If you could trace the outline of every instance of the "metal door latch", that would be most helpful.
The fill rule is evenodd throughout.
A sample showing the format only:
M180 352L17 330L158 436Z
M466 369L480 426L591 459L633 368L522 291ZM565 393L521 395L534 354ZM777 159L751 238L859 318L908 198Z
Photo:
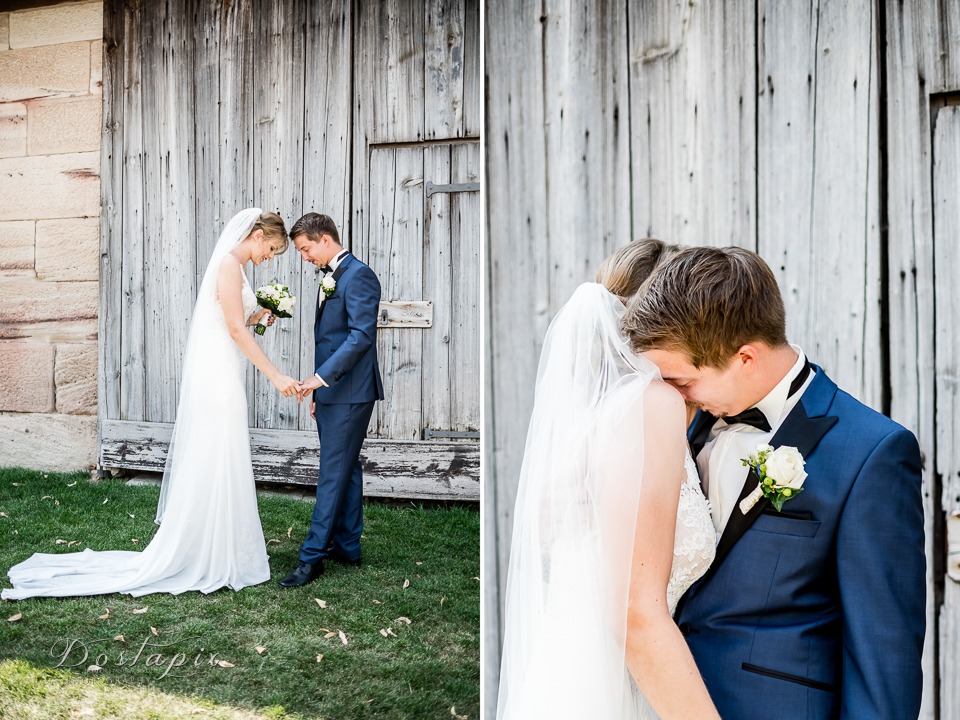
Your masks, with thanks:
M447 184L434 184L428 181L426 184L426 197L428 198L437 193L450 193L473 192L480 192L480 182Z

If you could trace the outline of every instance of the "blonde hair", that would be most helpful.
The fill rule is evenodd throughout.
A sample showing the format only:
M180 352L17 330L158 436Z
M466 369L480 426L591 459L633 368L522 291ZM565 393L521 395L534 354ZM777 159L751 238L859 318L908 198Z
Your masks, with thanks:
M625 302L635 294L643 283L659 265L677 253L681 248L653 238L642 238L634 241L616 251L604 260L597 272L596 281Z
M268 211L261 214L251 230L251 234L257 230L262 230L265 238L277 241L279 245L278 249L274 252L276 256L284 253L288 247L289 239L284 222L278 214Z

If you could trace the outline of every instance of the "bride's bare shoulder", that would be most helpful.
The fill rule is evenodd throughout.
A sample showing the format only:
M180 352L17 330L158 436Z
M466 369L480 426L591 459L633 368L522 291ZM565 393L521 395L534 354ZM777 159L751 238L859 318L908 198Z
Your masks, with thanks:
M686 414L685 403L679 391L668 383L662 380L656 379L651 381L644 394L643 403L644 414L647 419L658 418L657 426L672 430L676 427L685 427Z

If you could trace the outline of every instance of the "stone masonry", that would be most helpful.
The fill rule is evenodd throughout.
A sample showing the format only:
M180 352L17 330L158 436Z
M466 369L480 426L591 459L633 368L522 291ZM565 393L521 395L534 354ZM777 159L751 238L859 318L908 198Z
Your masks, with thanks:
M0 306L0 465L62 471L86 469L96 463L98 259L99 247L102 32L103 16L102 3L80 1L0 14L0 199L0 290L5 300Z

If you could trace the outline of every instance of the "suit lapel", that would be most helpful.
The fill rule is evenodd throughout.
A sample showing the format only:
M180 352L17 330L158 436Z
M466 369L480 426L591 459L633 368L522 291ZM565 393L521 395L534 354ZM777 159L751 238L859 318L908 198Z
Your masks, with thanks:
M332 276L335 283L337 283L349 265L353 257L349 252L338 265ZM316 317L315 326L319 325L324 309L327 304L326 300L321 306L320 301L320 293L322 292L322 288L318 288L317 305L318 308Z
M805 393L775 433L769 444L775 448L783 446L794 446L806 460L826 433L836 424L839 418L825 415L838 387L818 367L812 366L817 370L817 374ZM726 556L735 544L770 504L769 500L762 498L745 516L739 509L739 502L756 488L759 480L754 471L750 469L745 480L742 490L719 542L715 559L711 567L711 573Z
M716 421L715 417L706 412L701 410L696 416L689 430L688 435L692 457L695 463L698 455L703 448L709 436L709 433ZM700 481L701 491L706 495L707 493L701 476Z

